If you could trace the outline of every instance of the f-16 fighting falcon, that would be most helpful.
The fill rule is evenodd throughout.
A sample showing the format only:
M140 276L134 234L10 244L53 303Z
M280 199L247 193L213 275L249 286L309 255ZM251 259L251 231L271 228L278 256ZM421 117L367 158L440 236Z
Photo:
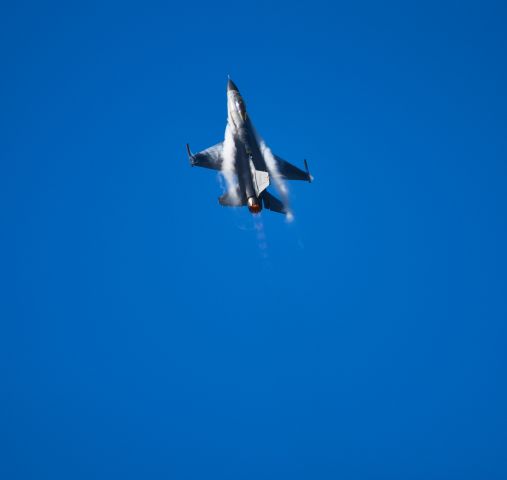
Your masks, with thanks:
M273 155L256 132L246 110L245 104L236 85L229 78L227 88L227 106L228 116L224 141L193 155L187 143L187 150L191 166L198 166L221 171L226 179L228 191L218 199L220 204L224 206L248 206L249 211L253 214L259 213L263 208L284 214L290 214L287 203L287 198L282 202L266 190L272 179L279 190L284 190L283 180L298 180L313 181L305 159L305 172L277 156Z

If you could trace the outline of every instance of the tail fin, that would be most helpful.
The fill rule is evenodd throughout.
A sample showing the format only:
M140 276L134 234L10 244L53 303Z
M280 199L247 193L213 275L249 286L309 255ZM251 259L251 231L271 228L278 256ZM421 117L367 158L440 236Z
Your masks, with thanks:
M257 170L254 167L254 173L255 189L258 197L269 185L270 183L269 173L265 171L261 171Z
M289 213L282 202L267 191L264 191L263 195L262 195L264 207L265 208L272 211L284 214Z

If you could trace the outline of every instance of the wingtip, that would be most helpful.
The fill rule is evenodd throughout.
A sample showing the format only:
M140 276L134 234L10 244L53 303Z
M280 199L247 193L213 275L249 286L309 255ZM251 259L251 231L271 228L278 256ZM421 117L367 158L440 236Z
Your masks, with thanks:
M192 153L191 152L189 144L187 142L186 146L189 162L192 167L194 166L193 157Z
M304 159L304 163L309 183L313 183L312 182L314 178L310 173L309 171L308 164L306 159Z

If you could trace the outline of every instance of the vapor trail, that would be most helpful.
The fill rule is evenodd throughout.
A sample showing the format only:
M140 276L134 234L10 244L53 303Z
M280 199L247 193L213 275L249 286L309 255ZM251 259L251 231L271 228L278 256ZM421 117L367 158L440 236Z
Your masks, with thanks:
M254 228L256 232L257 243L262 260L265 262L268 260L268 247L266 235L262 218L260 214L254 216Z
M238 201L236 175L235 167L236 151L236 147L233 134L228 123L225 130L223 146L223 159L221 171L225 179L227 187L227 191L231 199L231 200Z
M260 150L275 186L281 197L281 200L287 212L286 218L289 223L295 218L290 207L289 194L289 190L278 169L276 160L270 148L268 147L263 139L252 126L259 146Z

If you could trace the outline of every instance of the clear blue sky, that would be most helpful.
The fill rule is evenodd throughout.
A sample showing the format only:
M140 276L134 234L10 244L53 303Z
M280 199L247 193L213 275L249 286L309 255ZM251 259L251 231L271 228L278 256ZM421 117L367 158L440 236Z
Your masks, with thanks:
M9 479L493 479L507 479L507 188L507 12L503 2L315 2L33 2L11 2L0 10L0 223L1 227L0 364L0 478ZM220 188L215 172L188 167L185 142L196 151L222 140L225 125L227 73L238 83L254 123L275 153L300 166L306 157L316 182L293 184L291 193L296 219L290 226L277 214L262 213L267 250L249 213L219 207Z

